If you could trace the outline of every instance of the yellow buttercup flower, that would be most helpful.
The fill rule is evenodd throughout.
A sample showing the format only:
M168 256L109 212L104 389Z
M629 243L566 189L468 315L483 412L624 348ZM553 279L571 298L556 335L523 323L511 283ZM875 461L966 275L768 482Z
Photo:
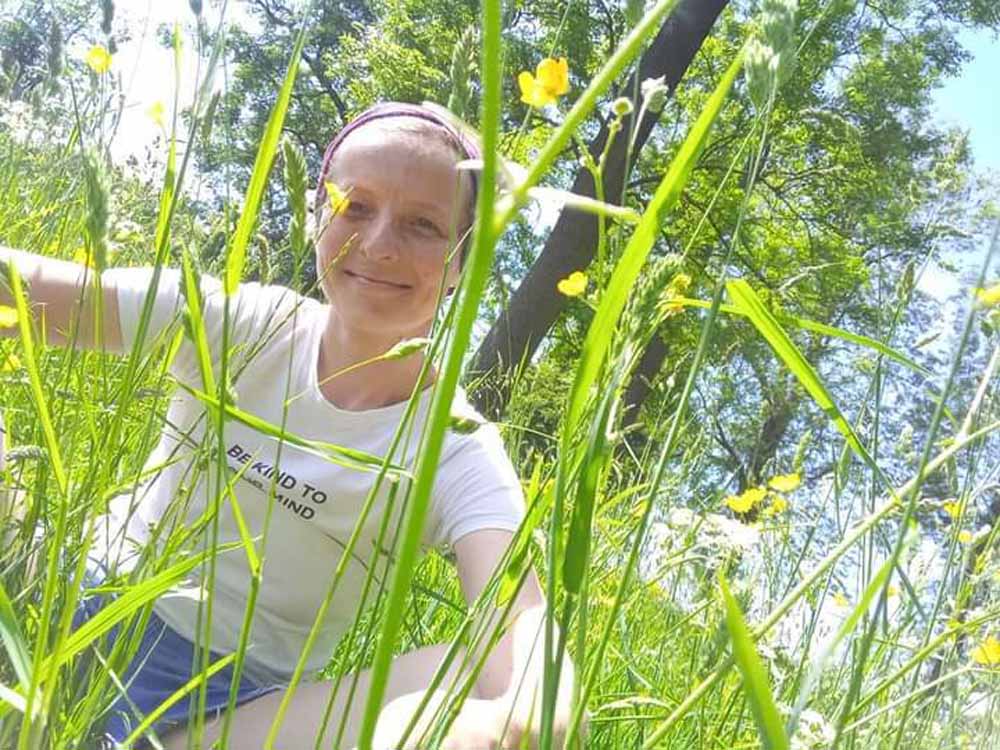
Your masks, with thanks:
M944 501L942 505L943 510L953 519L958 519L961 509L961 504L953 498Z
M846 608L851 606L850 600L841 592L836 592L833 596L833 602L839 607Z
M972 541L973 537L972 533L967 530L961 530L958 535L958 541L963 544L968 544Z
M110 69L112 62L112 56L106 47L102 45L95 45L90 48L85 59L88 66L98 75L102 75Z
M741 495L730 495L725 498L724 504L736 513L744 513L749 512L752 508L763 500L767 493L765 488L760 487L756 487L745 490Z
M16 326L18 322L18 315L16 310L12 307L0 305L0 328L11 328Z
M980 665L992 667L1000 666L1000 641L993 636L989 636L973 650L970 655L973 662Z
M795 490L801 483L801 476L797 473L788 473L790 474L780 475L773 477L769 480L768 485L773 490L784 493L789 493Z
M155 101L146 111L146 113L155 124L161 128L165 128L164 117L165 111L164 104L160 101Z
M984 306L994 306L1000 303L1000 282L986 289L976 289L975 294L980 304Z
M334 216L344 211L348 207L350 202L345 192L337 185L333 181L325 180L324 185L326 189L330 207Z
M569 89L568 72L568 63L566 58L546 58L537 64L535 75L527 71L521 72L518 77L518 82L521 92L521 101L533 107L542 107L555 102L557 97L567 93Z
M773 516L778 515L786 511L788 506L787 500L783 497L779 495L773 495L770 504L763 510L764 516Z
M557 290L564 295L570 297L580 296L586 289L588 281L588 277L583 272L575 271L565 278L559 281L557 285Z

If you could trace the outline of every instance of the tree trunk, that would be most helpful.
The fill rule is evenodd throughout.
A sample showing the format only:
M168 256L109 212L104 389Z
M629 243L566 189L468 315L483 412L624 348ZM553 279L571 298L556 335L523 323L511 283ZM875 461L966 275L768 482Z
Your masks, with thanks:
M500 418L509 396L509 374L520 362L528 360L564 308L565 298L556 291L557 282L572 272L586 268L595 256L597 241L597 219L589 214L563 211L541 253L478 350L471 370L474 377L487 376L488 383L473 394L473 401L483 414L492 419ZM640 60L638 74L630 78L622 93L631 97L638 81L663 76L672 94L728 0L681 0ZM627 146L626 137L617 137L610 150L604 174L605 200L620 204ZM638 127L633 158L637 156L658 119L658 114L648 113ZM576 193L594 197L594 185L588 171L580 168L571 190ZM589 147L596 157L603 151L608 134L606 123ZM632 125L630 116L624 119L624 134ZM636 99L634 111L638 113L640 100Z
M623 428L630 426L635 423L638 417L640 408L652 390L652 384L661 369L669 350L659 333L654 333L646 347L641 358L634 371L625 393L623 403L622 424Z

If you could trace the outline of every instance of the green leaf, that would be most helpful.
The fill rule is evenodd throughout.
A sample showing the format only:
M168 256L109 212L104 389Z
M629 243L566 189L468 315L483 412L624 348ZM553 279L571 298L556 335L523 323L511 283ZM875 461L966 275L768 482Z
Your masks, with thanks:
M591 423L591 427L580 472L567 539L563 568L563 584L568 593L579 594L590 554L594 505L601 477L611 454L608 433L610 418L618 399L620 380L626 368L619 368L614 382L607 388L597 413Z
M189 252L185 249L182 255L183 285L184 295L186 302L186 313L185 328L194 345L197 360L204 390L209 393L217 392L216 383L212 366L211 354L206 333L202 311L202 298L200 288L200 280L192 264Z
M791 721L793 732L799 716L804 708L812 691L819 682L824 667L840 643L855 630L862 617L870 608L876 597L887 583L893 567L893 559L891 555L883 564L864 591L858 603L830 641L825 645L813 659L808 673L800 689Z
M63 649L59 651L57 661L53 664L51 659L46 658L40 670L42 674L54 675L56 670L121 621L145 605L160 597L189 573L216 552L212 550L206 550L173 565L154 576L131 587L122 595L102 608L96 615L88 620L69 637ZM242 545L237 543L218 546L219 553L234 549Z
M378 472L382 470L384 461L381 457L358 450L326 442L306 439L289 432L251 413L242 410L228 402L225 406L225 415L267 436L295 446L326 460L346 467L369 472ZM180 387L201 401L213 411L217 411L220 405L217 399L182 383L177 383ZM389 464L386 471L392 481L410 475L402 466Z
M552 504L554 486L550 483L544 488L541 484L541 473L543 461L539 460L536 464L525 496L531 499L528 511L512 544L509 560L497 591L496 602L498 608L502 607L514 596L528 562L528 554L533 534Z
M207 680L230 664L235 660L236 654L232 653L215 661L206 669L200 672L168 697L156 708L147 715L125 740L124 747L131 747L167 710Z
M584 343L571 396L563 437L563 447L568 448L570 440L592 394L591 390L611 342L613 332L640 272L659 234L666 214L676 205L698 158L707 142L710 129L716 119L742 65L742 55L738 55L731 64L695 122L654 195L624 250L621 258L605 291ZM562 455L569 456L568 450Z
M242 278L246 257L246 250L255 227L264 192L280 141L285 117L299 67L301 54L305 40L305 26L298 36L288 66L283 84L271 113L257 154L244 205L226 261L224 280L224 289L227 296L236 292Z
M848 341L874 350L925 377L930 377L934 375L928 370L897 350L890 347L875 339L821 323L809 319L797 317L790 317L786 320L800 328ZM707 309L711 307L711 301L689 298L679 298L670 300L671 304ZM720 305L720 311L730 314L745 315L745 311L741 308L731 305Z
M778 356L792 372L820 408L825 412L845 438L852 449L867 465L881 475L879 468L835 403L819 376L772 314L766 308L746 281L742 280L727 281L727 289L737 309L747 316Z
M768 750L788 750L789 741L773 698L766 671L760 659L738 604L732 594L723 574L719 573L719 581L725 606L727 627L732 644L734 659L743 677L744 692L750 704L764 748Z
M61 495L65 498L68 488L68 483L55 430L48 409L48 401L43 388L32 331L32 318L29 311L21 277L13 259L8 266L8 277L10 284L10 291L16 307L24 358L23 364L29 375L30 392L43 433L50 463Z
M0 632L11 663L18 678L20 685L25 691L31 683L31 665L32 661L29 648L21 630L19 622L3 584L0 581Z

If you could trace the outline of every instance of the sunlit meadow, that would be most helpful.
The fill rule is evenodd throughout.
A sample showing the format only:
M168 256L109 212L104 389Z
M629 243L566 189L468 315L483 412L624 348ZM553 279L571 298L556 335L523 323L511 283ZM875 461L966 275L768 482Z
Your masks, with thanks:
M544 746L549 738L560 654L568 651L578 668L569 746L603 748L989 748L1000 742L1000 514L979 526L972 508L997 480L996 336L969 399L949 400L973 330L989 324L1000 293L987 276L998 239L986 240L978 296L969 291L945 366L932 373L891 341L777 311L756 279L738 273L738 238L695 287L682 258L663 256L656 244L713 136L713 125L737 97L752 99L756 117L730 159L746 168L734 238L752 217L758 175L774 130L773 105L816 18L796 18L793 0L765 1L763 15L746 19L745 43L717 73L696 116L681 124L677 145L646 205L614 206L600 200L604 158L582 157L599 188L593 200L558 191L549 177L597 112L608 112L613 138L628 138L631 115L662 107L668 91L656 79L643 82L639 105L610 95L677 0L660 0L638 20L591 80L571 88L565 57L542 57L531 71L503 70L500 5L483 3L477 67L452 71L456 91L476 86L484 160L474 165L483 186L462 285L445 303L432 340L411 342L385 357L427 352L441 373L426 426L419 436L402 423L399 437L422 441L403 521L381 531L398 564L374 566L353 628L330 658L330 681L348 681L358 667L375 669L361 745L367 750L391 655L418 645L448 641L467 646L493 639L488 613L505 608L532 563L548 595L547 686L538 713ZM153 600L215 554L245 554L252 579L265 575L259 538L225 551L193 547L190 528L169 529L163 552L101 586L114 602L79 631L69 626L80 597L93 595L83 573L94 522L112 497L133 491L156 467L144 467L174 386L165 371L175 340L161 341L125 357L48 346L28 316L23 288L7 273L15 304L0 309L0 402L6 426L0 604L0 748L85 748L122 686L117 676L138 644L135 637L104 638L115 624L131 634L146 620ZM104 44L52 53L70 57L87 78L66 127L46 129L29 102L0 103L0 244L86 263L94 272L120 265L183 266L192 285L200 274L218 276L231 294L243 280L279 278L314 295L307 160L283 128L308 27L290 51L248 182L205 187L197 176L196 144L216 127L217 96L226 86L220 42L178 26L170 54L199 81L189 101L173 101L177 81L164 77L161 102L142 114L163 134L155 144L156 181L108 158L121 115L116 55ZM448 560L434 552L418 563L420 533L445 432L478 427L450 415L451 398L479 334L481 304L505 230L537 205L594 213L602 231L596 261L559 279L552 291L586 312L577 356L560 383L557 432L527 441L532 388L516 384L502 431L522 479L529 513L507 557L475 607L467 610ZM722 320L738 320L740 335L767 347L774 372L789 374L830 429L825 464L808 459L810 435L793 435L787 459L771 464L763 481L735 492L720 479L714 496L691 496L707 469L692 414L699 388L712 388L713 371L706 365ZM660 325L679 316L697 316L698 332L649 440L637 442L621 426L624 393L643 350ZM936 383L932 411L910 436L916 472L887 471L877 418L895 407L878 396L885 373L899 369ZM219 431L236 418L280 442L299 440L278 425L254 420L208 365L202 393L214 431L205 439L203 472L225 475ZM842 403L800 344L807 336L830 336L875 362L850 376L871 385L866 403ZM517 104L550 118L551 131L523 167L510 157L519 132L501 133L501 112ZM291 224L283 246L270 246L254 232L269 190L290 210ZM419 746L434 747L470 683L441 681L449 699L427 725ZM946 503L927 500L922 487L943 472L952 484ZM199 340L198 295L188 295L184 335ZM905 294L885 297L885 319L900 315L912 298ZM393 455L363 467L392 482ZM315 746L336 747L338 716ZM332 460L343 459L335 445L307 445ZM931 514L940 519L934 535L916 521ZM158 745L145 723L133 735ZM512 78L521 100L508 101Z

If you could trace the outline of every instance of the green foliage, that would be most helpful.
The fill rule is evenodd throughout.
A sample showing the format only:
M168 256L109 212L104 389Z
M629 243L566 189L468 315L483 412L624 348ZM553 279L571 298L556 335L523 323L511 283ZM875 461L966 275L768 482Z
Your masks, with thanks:
M624 203L645 216L639 227L606 221L606 263L590 271L590 293L572 301L538 357L524 364L503 431L526 484L531 511L518 542L473 613L505 607L530 561L541 563L561 641L549 637L545 657L572 652L594 747L829 746L836 716L843 746L974 747L995 740L996 670L969 662L975 646L1000 623L996 547L1000 529L992 485L998 423L989 362L997 331L989 322L957 353L916 344L946 311L920 291L927 258L958 257L982 243L983 220L995 215L975 177L965 137L935 129L929 118L930 91L964 61L954 30L905 0L862 12L849 3L803 0L795 20L796 44L771 18L760 24L773 54L799 53L762 84L734 82L739 50L753 29L744 6L725 12L632 168ZM600 126L621 75L612 74L598 96L590 86L640 18L639 4L509 3L488 25L486 64L470 65L478 5L419 0L312 5L300 64L288 55L299 24L291 5L269 1L244 6L261 24L260 34L231 28L232 81L201 113L198 175L211 189L203 204L188 198L183 161L172 150L160 189L79 146L78 134L58 122L65 92L48 93L26 136L6 114L0 125L0 242L66 259L87 244L99 265L168 263L182 246L188 334L197 344L208 412L388 480L407 474L389 458L348 451L330 441L304 441L223 396L208 359L196 282L201 269L220 273L228 245L228 287L269 268L296 282L308 259L306 188L324 144L344 119L377 99L443 100L472 120L486 103L486 136L548 186L566 187L579 165L564 112L583 142ZM23 324L14 339L0 341L0 402L12 434L11 478L27 493L27 516L4 521L0 627L6 653L0 665L0 743L64 744L86 736L115 691L106 668L83 659L115 623L141 625L151 601L203 558L187 546L210 517L169 537L166 555L111 583L120 597L86 627L68 633L89 522L139 477L171 388L161 350L128 359L48 348ZM373 660L383 669L394 650L457 638L464 647L474 642L452 569L437 555L415 566L420 512L411 517L391 596L389 567L374 566L352 628L330 659L333 680ZM534 261L542 222L520 219L501 240L494 234L515 215L483 198L472 279L441 329L453 335L441 379L454 388L468 337L488 321ZM59 74L75 13L84 14L96 35L98 3L84 10L66 1L53 13L2 21L7 113ZM515 75L549 53L570 58L572 90L556 109L528 112L516 91ZM898 563L907 583L884 560L904 533L889 478L920 494L915 520L930 554L903 547ZM752 513L730 514L722 499L794 471L804 487L780 495L772 488ZM934 0L933 11L965 24L999 22L990 2ZM650 372L638 422L627 421L632 381L652 341L668 353ZM100 144L107 102L97 89L81 89L91 112L81 122L86 143ZM240 219L209 204L226 187L236 188L250 206ZM406 342L389 355L440 354L440 338ZM434 451L420 464L417 511L427 509ZM48 705L43 735L24 733L29 702ZM248 531L228 554L245 554L255 576L262 560ZM444 395L436 402L431 444L452 424ZM933 430L927 414L942 397L956 417ZM127 638L102 650L112 668L124 664L130 647ZM948 360L956 363L955 388L942 396L939 383ZM716 580L739 582L740 600L717 596ZM914 443L933 453L922 488ZM267 179L280 144L285 182ZM683 305L671 289L678 274L690 276ZM871 465L852 468L844 440ZM941 508L947 497L962 498L958 517ZM736 309L718 304L728 280ZM976 316L965 295L949 307Z

